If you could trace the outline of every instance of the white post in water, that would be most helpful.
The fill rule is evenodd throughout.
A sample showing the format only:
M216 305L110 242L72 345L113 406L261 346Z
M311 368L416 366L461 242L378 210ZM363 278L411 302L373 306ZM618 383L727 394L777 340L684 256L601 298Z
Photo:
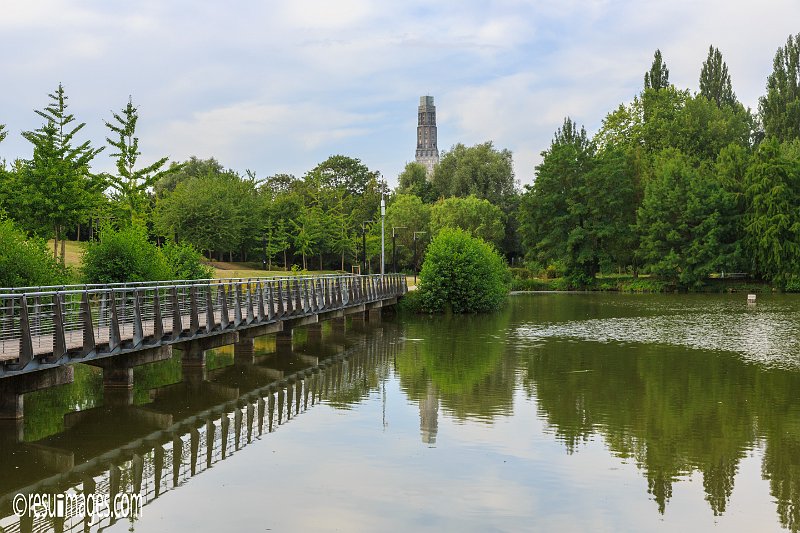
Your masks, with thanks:
M748 294L747 299L748 304L755 304L756 302L756 295L754 294Z
M380 271L381 275L384 275L385 260L384 249L384 243L385 245L384 236L384 228L386 207L385 200L382 194L380 206L381 212L381 267Z

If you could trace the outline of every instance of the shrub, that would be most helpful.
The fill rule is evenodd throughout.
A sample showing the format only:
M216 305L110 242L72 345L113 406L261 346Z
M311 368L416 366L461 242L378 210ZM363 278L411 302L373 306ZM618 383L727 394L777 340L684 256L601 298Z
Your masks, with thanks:
M203 257L191 243L173 243L169 242L162 249L164 256L174 275L175 279L187 280L206 279L212 278L214 272L212 267L203 263Z
M45 241L35 238L30 238L10 220L0 214L0 287L13 287L69 284L71 280L70 272L59 263L48 250Z
M449 310L456 313L475 312L488 312L496 309L501 305L509 291L510 275L504 260L494 248L483 240L471 236L463 230L446 228L441 230L428 246L420 275L419 292L419 302L420 310L430 312L438 312Z
M102 231L100 240L88 246L83 257L83 275L87 283L105 283L166 280L174 278L174 274L161 250L148 240L144 227L132 226L118 231L108 228Z

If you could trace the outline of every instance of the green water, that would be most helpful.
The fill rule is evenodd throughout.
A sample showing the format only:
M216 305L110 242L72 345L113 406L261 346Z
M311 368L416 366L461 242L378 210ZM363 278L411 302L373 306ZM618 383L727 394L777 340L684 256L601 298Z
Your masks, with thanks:
M186 384L178 359L138 369L130 406L109 404L96 371L77 369L75 385L27 396L23 442L5 445L12 460L0 464L0 492L7 494L54 473L38 462L35 447L70 451L76 465L118 450L150 433L152 437L109 461L122 472L121 487L147 494L140 518L101 525L119 531L314 531L494 530L577 531L761 531L800 530L800 297L760 296L756 305L747 305L745 295L526 294L512 296L506 308L494 315L458 317L394 317L364 326L349 322L346 335L325 327L320 342L298 331L292 353L277 353L270 338L257 341L255 365L237 363L230 347L212 353L205 382ZM345 356L322 371L271 389L276 370L287 376L344 352ZM107 464L91 471L101 486ZM78 486L67 474L57 490ZM159 454L172 458L173 470L159 464ZM131 473L144 461L143 482ZM6 510L0 528L16 523Z

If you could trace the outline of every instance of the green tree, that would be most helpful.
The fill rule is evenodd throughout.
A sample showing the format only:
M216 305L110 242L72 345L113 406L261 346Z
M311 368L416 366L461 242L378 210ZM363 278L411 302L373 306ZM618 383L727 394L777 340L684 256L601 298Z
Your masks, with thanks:
M431 206L430 213L430 225L431 235L435 238L436 234L444 228L460 228L474 237L478 237L498 247L502 241L505 233L504 226L504 214L498 206L492 204L487 200L470 195L464 198L453 197L440 200Z
M386 214L386 226L387 234L390 239L393 231L396 235L395 239L397 247L396 251L398 265L410 265L412 261L413 249L413 236L415 232L430 233L431 205L423 203L421 197L410 194L396 194L387 207ZM392 261L390 256L387 261Z
M311 207L302 210L297 219L291 221L293 225L294 229L293 241L296 248L302 257L303 265L303 269L307 271L307 256L317 253L322 243L324 227L324 216L320 208L316 207Z
M522 198L518 212L523 243L527 249L529 258L543 265L558 261L563 261L570 256L569 236L573 229L583 226L579 211L584 207L577 196L593 167L594 145L588 138L584 127L579 130L571 118L566 118L563 125L556 132L549 149L542 153L543 160L536 168L536 177L532 186L528 186Z
M431 183L435 197L444 198L456 196L461 197L472 195L502 207L517 193L514 179L512 153L506 149L500 150L494 149L493 142L489 141L472 147L467 147L460 143L455 145L450 151L444 152L439 163L435 168L431 179Z
M654 59L649 72L645 73L644 80L644 88L658 90L668 87L670 85L669 80L669 71L666 64L663 60L662 55L659 49L657 49L654 54Z
M155 229L161 235L168 237L177 242L186 241L210 256L215 253L221 260L226 253L231 261L234 254L247 247L254 247L261 242L260 226L250 221L258 209L255 183L249 179L243 179L232 171L212 172L183 180L178 184L173 192L162 198L158 199L154 216Z
M60 83L57 90L49 95L51 102L44 109L34 111L46 121L39 130L22 132L23 137L34 145L33 158L27 162L19 174L18 203L27 213L29 218L46 224L51 228L54 239L54 256L56 256L59 242L61 242L61 260L63 265L65 252L63 239L67 230L88 218L93 208L100 203L105 184L103 178L90 173L89 164L103 148L93 149L89 141L73 146L74 137L86 124L81 123L73 127L74 116L67 112L67 97Z
M192 156L189 160L182 163L174 162L170 164L170 172L164 174L154 183L154 191L157 198L163 198L176 189L178 184L192 178L211 175L216 175L233 171L225 169L216 159L212 158L205 160Z
M417 162L409 162L405 167L398 177L398 184L397 193L415 195L427 203L432 203L435 199L435 194L431 183L427 175L427 170L425 166Z
M747 207L744 219L745 242L756 273L765 279L783 283L800 271L800 214L797 209L800 199L800 161L788 157L776 138L770 137L759 146L745 175L745 195Z
M6 137L8 132L6 131L6 127L4 124L0 124L0 142L2 142Z
M800 138L800 33L795 36L790 35L785 45L777 50L773 63L773 71L767 79L766 95L759 99L759 109L766 136L775 136L780 142Z
M637 225L641 235L641 252L652 273L684 287L696 287L702 285L711 273L719 270L724 259L725 251L721 242L722 227L720 210L721 192L715 180L705 175L705 171L695 167L686 155L675 149L667 149L659 156L654 175L646 184L643 202L638 211Z
M147 193L156 182L168 174L176 172L182 167L175 165L163 170L168 158L164 157L141 169L136 169L137 158L142 154L139 150L139 139L135 136L138 117L138 110L132 103L130 96L127 104L121 113L112 112L114 123L106 121L105 125L117 139L106 138L107 143L117 151L109 155L116 158L117 175L107 175L108 182L112 190L112 196L118 208L118 222L124 226L139 222L144 222L151 203Z
M700 93L719 107L726 106L734 106L737 102L736 97L732 89L731 78L729 74L727 64L723 61L721 51L710 45L707 58L703 63L699 80L700 88Z

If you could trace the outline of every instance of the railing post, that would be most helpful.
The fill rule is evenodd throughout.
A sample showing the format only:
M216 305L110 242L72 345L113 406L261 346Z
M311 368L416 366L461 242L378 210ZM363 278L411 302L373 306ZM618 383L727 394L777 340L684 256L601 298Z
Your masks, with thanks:
M81 312L83 323L83 338L82 355L87 355L95 351L96 347L95 342L94 329L91 311L91 306L88 292L82 292Z
M18 369L23 369L33 358L32 337L28 311L27 298L23 293L20 303L20 317L19 321L21 333L19 349Z
M241 300L241 286L240 282L234 282L235 286L234 295L234 327L238 327L243 321L242 317Z
M182 333L183 329L182 319L179 302L177 287L173 286L171 289L172 315L172 328L171 337L173 340L179 338Z
M265 284L267 292L267 320L273 320L275 317L274 296L274 292L273 285L270 281Z
M300 285L297 279L294 280L295 294L295 311L301 314L305 311L301 297L300 289Z
M142 344L144 336L143 331L140 298L140 293L139 289L134 289L133 292L134 309L133 318L133 346L137 347Z
M110 289L111 322L109 328L109 352L112 352L120 346L121 342L118 313L116 301L116 295L114 289Z
M265 314L264 289L264 283L258 280L257 285L258 301L258 305L257 316L258 322L263 322L266 318Z
M189 336L195 335L199 330L199 313L197 293L197 289L196 285L192 285L189 287L190 305L190 327Z
M154 287L153 300L154 341L160 343L164 335L163 321L160 304L160 298L159 294L160 290L158 286Z
M328 309L330 305L330 301L328 295L329 284L329 280L325 279L319 279L318 284L321 301L321 309Z
M216 322L214 310L213 299L212 293L213 289L211 284L208 284L206 288L206 332L209 333L216 328Z
M291 295L291 283L288 279L286 282L286 300L284 305L283 299L283 295L282 284L280 280L278 281L279 299L279 312L281 317L293 314L293 305Z
M228 311L227 300L227 295L225 289L225 284L221 284L218 290L218 294L221 299L221 321L220 321L222 329L226 329L230 323Z
M355 301L356 296L354 284L354 278L350 277L352 278L348 278L346 284L347 284L348 294L347 304L352 305Z
M247 305L247 314L246 321L248 324L252 323L255 319L254 304L253 299L252 288L252 284L248 279L247 286L247 295L246 299Z
M53 349L53 356L52 360L56 361L67 353L63 307L63 294L60 292L56 292L53 297L54 314L53 315L54 330Z
M315 300L313 292L313 281L308 279L304 279L302 283L304 299L304 312L308 313L312 313L316 311Z

